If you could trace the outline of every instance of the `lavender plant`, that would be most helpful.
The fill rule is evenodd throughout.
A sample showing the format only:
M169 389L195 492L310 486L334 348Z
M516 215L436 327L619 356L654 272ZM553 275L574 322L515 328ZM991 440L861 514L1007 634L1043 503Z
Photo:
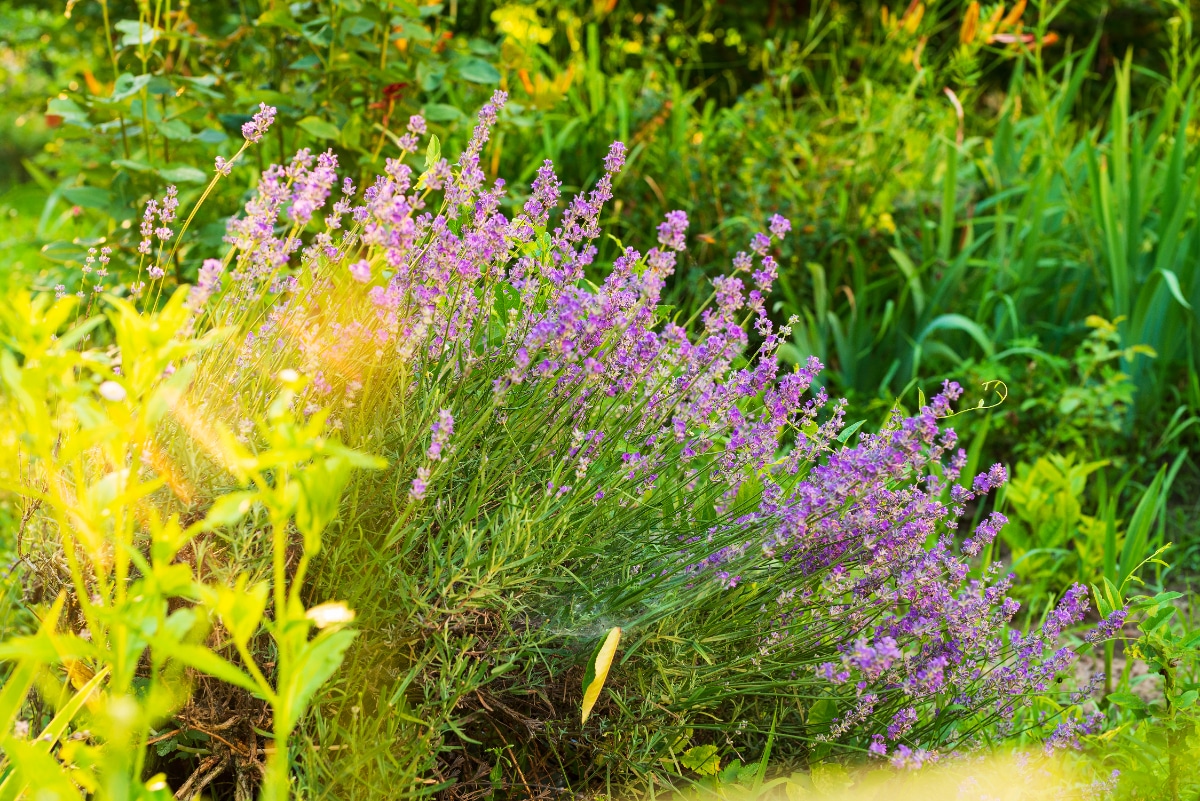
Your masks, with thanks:
M873 433L845 425L846 405L815 387L822 366L815 358L786 372L776 353L790 333L770 320L763 301L777 275L772 250L791 226L779 216L740 253L697 313L683 321L661 302L662 287L686 252L687 215L670 212L646 253L625 245L601 284L590 283L602 212L627 151L613 143L596 186L563 204L553 165L543 164L523 205L509 206L502 179L487 183L479 160L506 98L501 91L481 110L474 136L453 165L431 138L420 174L406 160L419 150L425 121L414 116L385 172L361 193L339 175L336 155L300 151L290 163L268 168L243 214L229 222L226 257L205 262L187 303L191 338L224 331L222 342L184 357L191 382L157 433L163 449L207 504L250 473L218 455L243 449L272 531L269 548L250 521L224 541L238 573L270 576L276 598L274 642L301 596L344 598L363 632L307 720L275 703L299 673L280 645L253 653L250 623L234 639L254 692L270 701L278 741L298 723L302 757L289 769L301 791L347 798L442 788L470 796L485 782L515 798L599 782L669 781L707 766L695 754L755 754L770 739L777 757L807 759L858 752L910 767L1005 736L1036 716L1024 710L1054 700L1055 680L1074 658L1058 637L1086 614L1087 592L1073 586L1034 632L1009 631L1018 604L1006 597L1008 579L969 565L1005 522L997 513L961 536L956 527L965 510L1006 479L1002 467L968 477L952 430L941 426L962 390L952 383L910 417L897 408ZM326 432L389 463L368 477L309 466L284 484L274 463L250 456L262 448L306 463L304 445L257 423L287 411L318 448ZM604 692L581 723L583 666L614 626L624 631ZM267 772L271 797L282 797L289 773L278 746ZM289 536L304 542L298 567L289 567ZM229 431L240 445L212 446L217 430ZM291 388L281 408L279 381Z
M552 164L541 166L526 202L506 213L503 180L487 185L479 159L505 98L500 92L481 111L473 139L453 166L431 140L421 174L404 161L418 150L424 121L414 116L399 156L358 200L352 183L339 181L334 154L299 153L290 165L269 169L245 214L229 223L229 254L206 268L225 277L200 314L207 324L234 326L240 337L202 357L204 411L236 429L259 414L266 387L281 370L296 369L308 382L298 401L308 413L331 408L330 423L350 444L388 457L388 479L356 488L316 580L350 597L368 628L342 692L352 707L365 696L402 698L420 724L392 742L417 742L406 774L466 782L470 759L488 761L471 743L512 737L531 753L554 754L576 765L574 779L653 772L692 740L753 749L771 726L787 748L810 754L848 747L907 764L1011 732L1017 711L1046 693L1074 656L1056 640L1087 611L1083 587L1071 588L1040 630L1022 636L1005 625L1017 610L1002 576L971 577L967 560L994 538L1004 519L996 514L959 538L956 526L965 509L1006 479L1002 467L968 478L952 431L940 427L961 391L952 383L912 418L896 410L875 434L844 428L846 404L812 388L822 366L815 360L783 372L776 351L789 332L772 324L763 305L778 268L770 251L791 227L779 216L736 257L732 274L714 279L710 301L689 321L674 318L659 296L686 247L687 214L671 212L646 253L625 246L601 285L586 282L601 232L599 220L626 152L615 142L596 186L563 204ZM597 641L615 624L627 631L596 725L576 726L578 671ZM408 654L382 670L378 658L397 649ZM340 187L322 227L313 223Z

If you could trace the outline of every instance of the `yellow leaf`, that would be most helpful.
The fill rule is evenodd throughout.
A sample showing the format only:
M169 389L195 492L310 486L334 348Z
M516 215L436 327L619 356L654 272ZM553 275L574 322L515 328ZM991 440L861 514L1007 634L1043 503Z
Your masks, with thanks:
M614 627L608 633L606 638L596 654L593 662L589 664L584 683L584 694L582 708L582 722L586 722L599 697L618 647L622 630L618 627Z
M901 20L901 24L905 32L909 34L914 34L917 30L923 17L925 7L923 3L915 2L909 6Z
M975 38L977 32L980 15L980 7L977 0L972 0L965 14L960 32L960 43L965 45L971 43Z
M1011 11L1004 18L1001 24L1001 29L1006 29L1019 23L1026 7L1026 0L1019 0Z

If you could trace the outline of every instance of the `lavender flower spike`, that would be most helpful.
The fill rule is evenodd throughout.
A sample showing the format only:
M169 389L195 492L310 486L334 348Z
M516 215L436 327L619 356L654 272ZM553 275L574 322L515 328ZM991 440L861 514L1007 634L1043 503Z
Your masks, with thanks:
M427 453L429 459L436 461L442 459L442 453L453 432L453 417L449 409L442 409L439 413L439 419L432 424L432 440Z
M242 130L243 135L248 143L258 143L274 121L277 111L275 107L261 103L259 112L255 114L251 120L243 125Z

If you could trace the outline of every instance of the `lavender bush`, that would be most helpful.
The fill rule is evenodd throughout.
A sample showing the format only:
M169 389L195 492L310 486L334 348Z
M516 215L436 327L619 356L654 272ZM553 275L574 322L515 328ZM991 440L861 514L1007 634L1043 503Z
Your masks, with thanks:
M243 214L229 222L226 258L205 262L188 299L190 336L224 336L223 343L187 357L194 377L161 432L162 446L207 504L234 482L212 439L222 429L252 453L283 381L294 413L358 450L385 457L388 469L354 477L308 573L311 597L346 599L363 632L300 734L310 742L293 773L306 792L345 798L440 787L465 797L496 789L517 797L705 772L696 755L757 757L770 739L775 758L803 760L854 752L908 767L981 745L1062 708L1054 683L1075 656L1058 639L1087 612L1087 593L1077 585L1027 635L1008 629L1018 604L1006 597L1008 579L969 563L1005 523L998 513L959 533L959 519L1006 478L1001 467L968 477L953 431L940 425L962 392L953 382L910 417L898 408L872 433L845 424L846 406L821 390L819 361L785 371L775 353L790 331L771 322L763 303L778 269L771 250L791 226L780 216L754 237L693 318L681 321L659 300L665 282L686 254L687 215L670 212L646 253L627 245L599 284L590 282L603 213L627 150L615 142L594 187L562 204L560 182L547 161L523 202L508 199L503 181L486 182L479 158L506 97L498 92L484 108L466 151L451 165L431 139L421 173L405 161L419 150L425 122L414 116L384 174L362 192L339 176L336 155L299 152L289 165L268 168ZM579 723L582 670L597 643L616 625L625 632L603 695L586 725ZM226 569L255 574L283 549L267 549L252 521L224 539ZM143 297L156 298L165 271L155 261ZM160 240L171 238L164 202L159 214ZM229 770L249 770L249 759L234 753ZM274 661L266 650L253 657L268 674ZM271 123L266 109L248 141Z

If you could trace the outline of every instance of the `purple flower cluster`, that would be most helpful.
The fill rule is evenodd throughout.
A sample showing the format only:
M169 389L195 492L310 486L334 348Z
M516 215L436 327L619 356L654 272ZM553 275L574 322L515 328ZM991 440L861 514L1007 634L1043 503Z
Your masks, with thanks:
M453 417L449 409L442 409L439 413L438 420L434 422L431 428L432 438L431 443L427 451L427 458L432 461L437 461L443 459L443 452L453 432Z
M197 282L188 294L188 306L194 311L200 311L219 288L221 275L224 268L222 262L216 259L207 259L203 263L199 271Z
M1104 722L1104 715L1100 713L1095 713L1084 718L1068 717L1059 723L1044 743L1043 748L1045 754L1049 755L1057 750L1068 749L1078 750L1082 747L1078 737L1097 733L1101 728Z
M242 133L248 143L258 143L275 120L277 109L262 102L258 112L254 114L251 120L242 126Z
M308 403L353 409L353 395L372 378L398 371L459 377L487 369L497 423L530 392L547 393L558 417L546 424L570 440L546 444L562 465L544 485L549 499L631 507L666 483L710 499L719 523L700 524L636 574L641 582L669 575L693 593L734 594L765 581L779 596L762 607L758 665L779 665L835 702L840 712L821 737L855 742L906 766L935 759L954 718L1008 721L1031 694L1046 692L1074 655L1056 640L1087 611L1083 587L1071 588L1039 631L1024 635L1008 630L1018 605L1006 595L1009 577L971 575L968 561L994 539L1005 518L993 512L959 543L958 519L1007 478L999 464L979 476L962 476L967 457L942 423L963 391L953 382L910 417L897 409L877 432L845 437L846 404L818 387L822 364L814 357L786 368L778 352L791 330L770 320L765 305L779 270L772 251L791 225L776 215L734 260L733 273L713 279L713 296L690 331L664 315L661 296L687 243L688 216L680 210L667 214L649 251L624 248L598 286L585 281L596 257L601 216L626 157L625 145L613 143L597 185L562 204L561 183L546 161L512 220L503 212L504 181L487 184L480 156L507 98L499 91L482 110L472 138L454 167L442 158L419 177L402 158L388 160L384 173L360 194L347 179L323 230L313 231L338 181L336 156L302 151L288 165L269 168L242 216L229 222L230 278L215 295L220 270L203 271L196 298L219 298L221 323L256 303L256 329L245 332L238 371L287 349L297 367L313 377ZM445 408L430 428L431 440L408 495L418 502L436 487L455 424ZM426 130L423 119L412 118L404 151ZM265 106L246 139L270 123Z

